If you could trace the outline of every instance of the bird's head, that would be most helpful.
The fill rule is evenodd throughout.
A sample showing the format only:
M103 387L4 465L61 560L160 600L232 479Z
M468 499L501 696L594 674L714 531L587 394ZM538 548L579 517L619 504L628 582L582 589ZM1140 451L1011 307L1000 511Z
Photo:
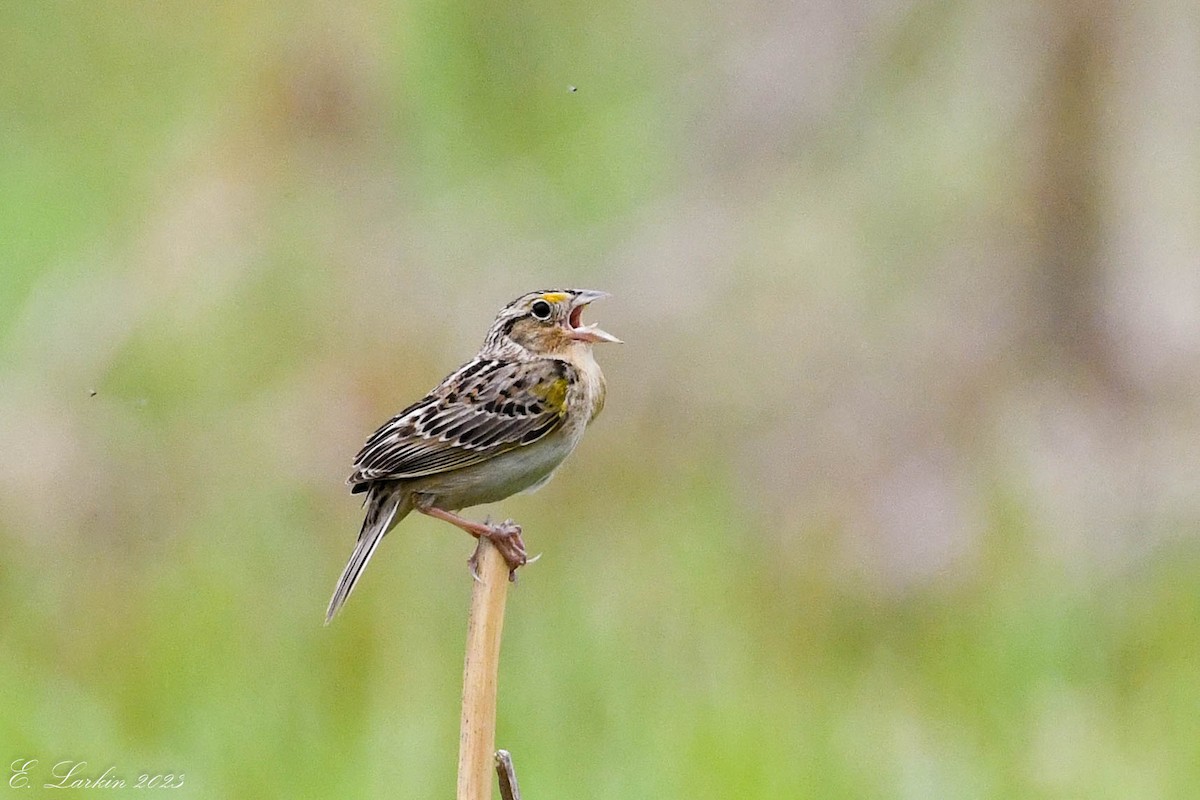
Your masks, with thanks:
M533 353L542 354L560 353L578 345L589 346L598 342L621 343L616 337L598 328L595 324L583 326L581 318L583 310L591 302L609 296L604 292L591 290L566 289L534 291L524 295L511 302L500 311L489 332L485 349L504 348L514 344Z

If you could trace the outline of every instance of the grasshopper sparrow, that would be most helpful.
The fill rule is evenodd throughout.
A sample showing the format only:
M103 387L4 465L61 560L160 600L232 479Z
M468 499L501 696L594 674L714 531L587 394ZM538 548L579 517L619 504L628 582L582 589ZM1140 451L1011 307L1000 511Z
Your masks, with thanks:
M582 308L607 294L588 290L532 291L501 309L478 354L422 398L385 423L367 441L355 460L354 471L348 480L354 493L366 492L366 516L354 550L338 582L328 608L326 622L332 620L350 594L383 536L413 510L450 522L478 538L491 539L508 562L511 580L527 558L520 527L511 520L495 525L467 520L454 513L464 508L500 500L520 491L531 491L546 483L580 440L587 425L602 410L605 394L605 380L592 354L593 343L621 341L594 326L581 325ZM476 553L470 560L472 574L476 574Z

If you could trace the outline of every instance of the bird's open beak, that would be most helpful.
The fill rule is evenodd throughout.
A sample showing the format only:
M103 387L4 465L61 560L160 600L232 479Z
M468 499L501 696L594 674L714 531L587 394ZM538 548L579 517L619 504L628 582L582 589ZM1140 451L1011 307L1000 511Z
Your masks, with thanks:
M590 290L583 290L576 293L572 301L566 327L571 338L580 341L592 343L600 342L623 343L620 339L600 329L594 324L586 326L581 324L582 309L592 302L610 296L605 292Z

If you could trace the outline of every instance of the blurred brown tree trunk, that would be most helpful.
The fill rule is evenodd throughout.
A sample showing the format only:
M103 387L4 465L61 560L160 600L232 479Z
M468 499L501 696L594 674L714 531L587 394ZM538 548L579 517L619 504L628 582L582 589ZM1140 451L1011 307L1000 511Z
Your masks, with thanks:
M1042 160L1034 189L1038 228L1040 283L1034 295L1042 301L1041 317L1044 327L1038 334L1037 349L1058 362L1050 368L1081 368L1102 383L1111 383L1113 372L1103 316L1103 289L1104 283L1102 206L1105 187L1101 131L1104 108L1103 72L1110 60L1111 29L1104 3L1062 0L1056 4L1065 34L1049 57L1042 118Z

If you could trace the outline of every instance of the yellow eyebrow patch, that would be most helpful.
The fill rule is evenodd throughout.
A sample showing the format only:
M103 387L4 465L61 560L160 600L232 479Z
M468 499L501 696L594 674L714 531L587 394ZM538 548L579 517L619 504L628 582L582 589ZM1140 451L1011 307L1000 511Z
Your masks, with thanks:
M567 299L568 295L564 293L554 292L542 294L542 299L552 304L556 304L564 301Z

